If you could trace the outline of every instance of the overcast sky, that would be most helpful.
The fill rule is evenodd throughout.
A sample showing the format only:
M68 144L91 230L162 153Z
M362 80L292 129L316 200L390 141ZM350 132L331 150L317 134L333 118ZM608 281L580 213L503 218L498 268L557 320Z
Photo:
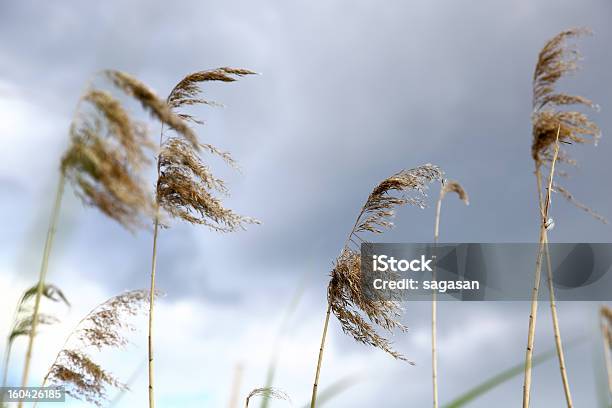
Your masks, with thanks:
M612 3L606 0L428 1L233 1L36 2L26 0L0 3L0 226L0 337L6 334L18 294L36 279L61 154L67 143L67 131L76 101L93 73L109 67L132 73L164 96L186 73L222 66L246 67L262 74L233 83L209 86L206 94L227 107L197 111L208 123L199 131L203 141L233 153L243 174L228 171L219 160L210 163L232 188L227 205L264 223L228 236L177 223L160 234L158 284L167 295L159 304L157 324L157 392L159 407L225 407L236 364L244 366L241 395L264 384L265 370L283 312L306 275L307 288L291 321L291 332L284 342L276 384L300 407L309 397L325 310L327 275L363 201L377 182L399 170L433 162L469 190L471 205L466 208L452 196L444 203L440 240L452 242L534 242L538 235L535 182L530 151L531 78L538 51L547 39L570 26L591 26L595 35L579 40L584 69L561 85L592 99L603 108L591 116L604 131L600 146L570 146L580 165L564 183L581 200L611 218L612 122ZM69 190L64 203L56 248L50 264L49 280L64 288L74 305L60 325L46 331L36 344L33 384L42 377L73 324L96 304L124 290L147 287L152 236L147 231L131 235L93 209L83 207ZM363 380L331 403L331 407L425 407L431 405L430 374L429 304L405 303L408 334L394 337L396 347L417 363L413 368L345 337L333 318L321 376L322 388L348 375L359 374ZM447 303L440 305L439 350L440 399L443 403L488 377L523 360L529 308L528 302L467 304ZM556 225L549 239L562 242L610 242L611 229L558 198L551 209ZM600 358L595 339L567 350L567 366L577 407L598 407L593 359ZM399 211L395 228L383 238L392 242L424 242L432 239L433 209L406 208ZM563 335L568 339L595 332L597 304L574 302L559 305ZM562 387L555 360L535 368L533 407L563 406ZM146 355L146 331L139 331L128 349L100 357L123 380L137 371ZM518 406L523 382L519 377L473 403L472 407ZM146 375L143 371L118 407L146 406ZM542 304L535 352L553 347L548 307ZM20 378L24 341L17 346L11 380ZM517 279L530 279L529 272L518 272Z

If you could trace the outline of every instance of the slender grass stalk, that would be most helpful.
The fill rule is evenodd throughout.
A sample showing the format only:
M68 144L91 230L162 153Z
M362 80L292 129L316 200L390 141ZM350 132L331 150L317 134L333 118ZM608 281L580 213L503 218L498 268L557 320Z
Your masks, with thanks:
M447 193L452 192L456 193L465 204L469 206L469 199L467 193L459 183L455 181L450 181L442 180L439 195L436 206L436 210L434 230L434 255L436 255L439 238L439 231L441 208L442 203ZM431 327L432 345L432 373L433 395L433 407L438 408L438 389L437 344L437 291L432 289L432 323ZM432 280L436 282L436 272L437 268L435 262L432 271Z
M22 387L26 387L28 383L35 335L39 319L39 315L40 303L45 285L50 255L55 235L65 184L65 177L63 172L60 172L51 218L46 238L35 300L34 308L32 316L32 323L31 330L29 334L28 344L24 364L24 368L22 376ZM23 407L23 403L21 400L18 404L19 408Z
M612 355L610 349L612 345L611 328L611 315L609 310L605 306L601 308L600 315L600 325L602 333L603 347L605 362L609 394L612 398Z
M566 401L568 408L572 408L573 404L566 367L561 334L557 311L551 261L548 244L547 231L545 227L544 232L544 250L546 255L547 281L554 336L558 362ZM542 187L540 166L538 166L536 170L536 174L538 189L538 193L541 212L543 208Z
M323 331L316 370L314 382L313 387L310 407L315 408L316 406L317 393L319 381L320 372L323 356L324 349L328 328L331 310L331 303L328 303Z
M153 340L154 306L155 283L157 264L157 244L159 228L159 222L160 212L159 201L156 197L155 204L155 217L152 254L151 266L149 304L148 329L148 391L149 407L154 408L155 404L154 399L154 363ZM164 125L162 121L160 132L159 147L161 150L163 140ZM160 157L158 155L157 160L157 180L159 181L161 173Z
M557 132L554 154L552 159L547 191L545 201L541 209L539 246L535 269L534 285L532 291L531 304L529 320L528 337L525 361L525 371L523 389L523 408L529 408L531 385L533 352L535 339L535 334L539 292L541 277L541 267L545 242L546 244L546 224L548 217L555 165L559 152L559 140L560 126Z
M157 258L157 242L159 226L159 219L156 215L155 222L153 241L152 260L150 286L149 312L148 325L148 391L149 407L154 408L155 405L154 400L154 364L153 341L152 337L153 333L154 311L154 296L151 294L155 293L155 281Z
M431 316L432 314L431 328L431 337L432 359L432 374L433 396L433 407L438 408L438 391L437 368L437 291L433 289L432 293ZM442 192L444 187L442 184L436 207L436 211L434 233L434 248L436 248L439 240L439 227L441 207L443 196ZM432 281L436 282L436 266L435 263L432 272Z

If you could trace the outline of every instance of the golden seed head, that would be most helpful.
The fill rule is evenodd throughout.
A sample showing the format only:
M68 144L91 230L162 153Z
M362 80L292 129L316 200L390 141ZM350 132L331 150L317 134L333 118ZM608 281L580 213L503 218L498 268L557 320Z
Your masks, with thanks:
M392 349L390 341L377 333L376 326L390 332L395 329L407 330L399 321L401 309L397 299L389 299L382 293L377 291L364 295L362 286L361 261L358 246L360 242L367 242L359 235L365 232L380 234L393 225L389 219L394 216L396 206L408 204L423 208L426 204L426 191L428 184L436 180L442 181L443 171L437 166L427 164L416 168L402 171L384 180L375 187L364 205L340 255L336 260L328 287L328 302L334 314L340 322L345 333L351 336L358 342L379 348L397 359L407 361L405 357Z

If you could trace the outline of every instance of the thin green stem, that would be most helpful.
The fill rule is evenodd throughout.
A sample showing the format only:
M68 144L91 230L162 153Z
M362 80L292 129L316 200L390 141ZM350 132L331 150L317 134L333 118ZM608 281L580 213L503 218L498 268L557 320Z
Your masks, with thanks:
M34 340L39 320L39 314L40 304L45 284L48 268L49 259L56 231L64 188L65 182L65 174L61 172L58 184L53 208L49 227L44 248L43 255L35 300L34 308L32 316L32 322L25 359L22 380L22 386L27 387L32 356ZM23 407L23 403L21 400L18 405L19 408Z

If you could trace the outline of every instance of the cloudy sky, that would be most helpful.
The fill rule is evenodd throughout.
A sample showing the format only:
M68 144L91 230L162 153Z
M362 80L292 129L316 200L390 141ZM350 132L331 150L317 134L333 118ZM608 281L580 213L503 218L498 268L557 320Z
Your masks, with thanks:
M469 208L450 198L444 205L440 239L451 242L534 242L538 234L535 182L530 152L531 77L537 53L546 40L567 27L590 26L595 34L580 41L584 70L561 84L566 91L580 92L603 107L592 116L604 131L600 146L571 146L580 164L565 184L578 198L612 218L612 193L607 182L611 173L612 85L612 3L606 0L424 1L264 1L96 2L22 2L0 2L0 226L0 336L5 337L16 301L23 289L35 282L62 151L76 101L94 72L107 68L127 70L164 95L188 72L223 66L247 67L263 75L207 88L207 94L227 107L198 111L208 124L199 131L202 139L232 153L241 164L242 174L233 173L214 160L211 165L231 186L230 207L264 222L236 235L221 235L177 223L159 236L159 285L166 295L159 303L157 325L157 394L159 407L227 407L236 366L242 366L241 397L262 383L281 319L296 291L306 285L282 346L276 385L300 407L309 397L325 310L325 288L330 267L362 203L375 183L397 171L430 162L441 166L450 178L459 179L472 197ZM36 344L32 384L41 379L74 323L95 305L124 290L147 287L152 236L147 231L131 235L93 210L83 207L69 190L63 205L57 242L50 265L49 280L63 288L74 305L70 311L61 311L63 323L47 330ZM321 388L356 374L361 381L328 405L338 407L425 407L431 404L430 379L429 304L406 303L404 321L411 331L394 337L396 347L417 363L412 367L346 338L333 318L321 378ZM445 303L440 306L439 348L440 396L442 402L523 359L529 306L528 302L467 304ZM576 406L597 407L599 344L595 338L568 349L567 364ZM105 365L125 381L136 373L132 389L116 406L146 406L146 376L141 366L146 354L146 332L138 331L127 349L99 356ZM610 242L611 229L557 198L552 209L556 225L549 238L561 242ZM399 211L395 228L383 239L396 242L431 241L434 211L408 208ZM562 330L567 339L595 333L597 304L573 302L559 305ZM535 368L533 407L562 406L564 400L555 360ZM520 403L522 380L517 377L474 403L472 407L515 406ZM541 306L535 351L553 348L548 308ZM18 382L25 341L16 346L10 380ZM517 271L517 279L529 279L529 273Z

